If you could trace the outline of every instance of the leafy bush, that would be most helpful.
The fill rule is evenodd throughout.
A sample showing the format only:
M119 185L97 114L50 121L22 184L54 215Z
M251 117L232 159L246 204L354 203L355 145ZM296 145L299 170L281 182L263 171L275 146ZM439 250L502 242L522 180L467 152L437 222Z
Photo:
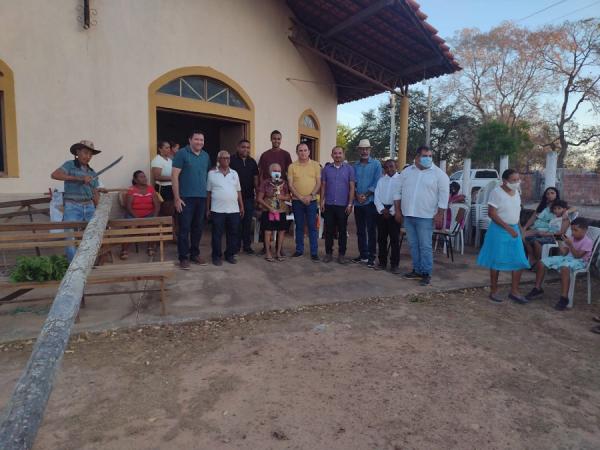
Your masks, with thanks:
M49 256L18 257L16 266L12 270L10 274L10 281L15 282L42 281L61 280L64 276L68 268L69 264L65 256L53 255Z

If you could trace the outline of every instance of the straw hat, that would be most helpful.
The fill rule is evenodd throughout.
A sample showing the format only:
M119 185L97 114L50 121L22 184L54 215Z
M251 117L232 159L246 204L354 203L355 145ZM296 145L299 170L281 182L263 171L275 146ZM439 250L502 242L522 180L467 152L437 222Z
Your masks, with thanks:
M70 153L76 156L78 150L83 149L87 149L91 150L93 155L96 155L101 152L100 150L96 149L95 150L94 143L91 141L87 140L83 140L79 142L74 144L70 147Z
M358 148L371 148L371 145L369 140L367 139L362 139L359 141Z

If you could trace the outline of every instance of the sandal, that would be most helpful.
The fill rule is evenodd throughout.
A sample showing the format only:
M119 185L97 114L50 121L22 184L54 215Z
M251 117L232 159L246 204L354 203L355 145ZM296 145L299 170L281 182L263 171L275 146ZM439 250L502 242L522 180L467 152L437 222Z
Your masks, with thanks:
M280 255L276 257L277 261L279 261L280 262L285 261L286 258L283 256Z
M265 255L265 260L268 262L273 262L276 260L272 257L266 257Z
M600 323L600 316L595 316L591 318L593 319L592 320L595 322L596 322Z
M122 260L127 260L128 258L128 252L126 251L121 251L119 257Z
M600 334L600 325L598 326L592 327L590 331L597 334Z

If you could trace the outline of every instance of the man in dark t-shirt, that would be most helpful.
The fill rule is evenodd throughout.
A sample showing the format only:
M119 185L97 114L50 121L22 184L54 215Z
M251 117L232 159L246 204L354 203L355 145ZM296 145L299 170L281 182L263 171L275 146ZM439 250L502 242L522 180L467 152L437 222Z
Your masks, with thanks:
M280 165L282 170L282 176L286 181L288 168L291 165L292 161L290 153L280 147L282 138L282 133L275 129L271 134L270 138L272 144L272 148L262 153L259 159L258 167L261 181L272 177L269 172L269 168L271 164L276 163Z
M243 247L245 254L255 254L251 246L252 240L252 219L254 215L255 194L258 184L258 178L259 172L257 163L250 155L250 141L243 139L239 141L236 154L232 155L229 167L237 172L240 181L245 213L241 221L241 236L240 243Z

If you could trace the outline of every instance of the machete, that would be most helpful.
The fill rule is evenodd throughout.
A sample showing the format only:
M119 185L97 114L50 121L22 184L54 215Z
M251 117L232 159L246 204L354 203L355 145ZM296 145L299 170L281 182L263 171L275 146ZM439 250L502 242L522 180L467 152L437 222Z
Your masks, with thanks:
M123 156L121 156L107 166L97 172L93 179L97 179L99 176L105 172L110 169L117 164L123 159Z

